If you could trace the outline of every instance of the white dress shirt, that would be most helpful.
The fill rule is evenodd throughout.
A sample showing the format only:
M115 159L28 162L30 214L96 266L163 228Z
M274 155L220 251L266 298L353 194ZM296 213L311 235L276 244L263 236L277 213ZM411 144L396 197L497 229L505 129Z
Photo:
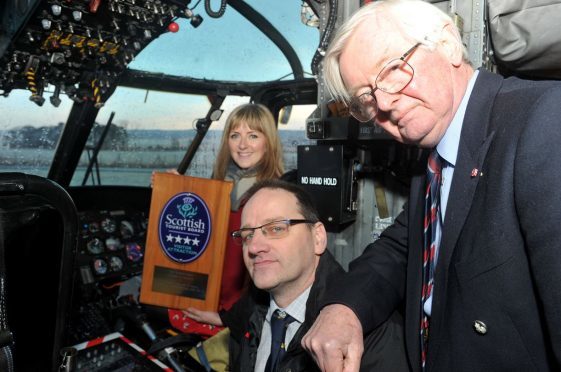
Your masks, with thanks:
M442 178L440 192L440 218L437 223L436 232L436 238L435 265L437 264L440 244L445 218L446 209L455 167L459 146L461 132L468 102L472 92L479 71L475 71L468 84L466 92L450 125L436 148L438 153L443 160L442 165ZM435 280L430 296L425 302L423 308L426 314L430 317L432 310L432 301L435 288L438 284Z
M255 372L264 372L268 358L270 354L272 333L271 332L270 322L273 313L278 309L285 312L294 318L294 322L290 323L287 329L284 342L287 348L296 333L305 319L306 303L311 289L311 285L289 305L285 308L280 308L271 296L270 303L262 329L260 341L257 352L256 359Z

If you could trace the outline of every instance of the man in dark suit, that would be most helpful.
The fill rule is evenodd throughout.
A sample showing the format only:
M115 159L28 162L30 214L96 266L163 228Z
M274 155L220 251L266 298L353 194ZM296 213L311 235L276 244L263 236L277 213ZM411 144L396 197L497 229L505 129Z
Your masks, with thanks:
M343 269L327 249L327 237L325 227L319 219L319 214L309 195L301 188L296 185L279 180L266 180L254 184L245 195L247 199L241 218L241 228L231 234L243 252L244 261L252 281L250 289L230 310L221 312L217 322L230 328L229 357L229 371L284 372L311 372L319 371L314 361L302 348L300 340L314 321L324 294L343 273ZM395 310L388 320L366 335L364 342L367 352L360 363L363 371L399 372L408 370L403 334L403 317ZM201 320L214 320L216 313L194 310Z
M353 116L362 121L374 120L398 141L431 149L430 173L413 177L409 201L393 224L351 264L349 273L331 291L317 320L302 342L324 371L357 371L363 350L362 334L377 326L397 307L404 305L406 346L411 369L437 371L544 371L561 369L561 230L558 225L561 217L561 84L556 82L533 82L501 77L482 70L475 71L470 65L458 31L449 17L428 2L414 0L380 0L364 6L337 31L324 60L326 85L333 96L346 101ZM440 185L440 190L431 196L434 185ZM438 180L429 186L428 179Z

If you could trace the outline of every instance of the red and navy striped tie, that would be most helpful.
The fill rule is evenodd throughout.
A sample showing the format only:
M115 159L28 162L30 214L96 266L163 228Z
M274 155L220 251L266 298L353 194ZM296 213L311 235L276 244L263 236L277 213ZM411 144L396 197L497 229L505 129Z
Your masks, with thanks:
M435 148L431 153L428 160L425 200L424 235L423 262L423 282L421 298L421 324L420 328L421 356L422 367L424 371L428 347L428 340L429 320L424 310L424 303L431 295L433 287L435 264L435 254L438 247L436 231L440 216L440 188L442 176L441 171L442 166L441 159Z

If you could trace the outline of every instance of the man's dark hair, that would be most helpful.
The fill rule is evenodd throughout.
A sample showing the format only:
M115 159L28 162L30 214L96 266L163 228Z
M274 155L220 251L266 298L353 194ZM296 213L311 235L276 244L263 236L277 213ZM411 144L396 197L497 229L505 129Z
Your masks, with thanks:
M307 191L306 191L298 185L277 179L270 179L261 181L255 183L252 187L248 189L244 196L245 201L250 199L255 193L262 189L269 189L274 190L279 189L284 190L294 195L297 200L298 209L304 218L304 219L316 222L320 222L319 213L315 205Z

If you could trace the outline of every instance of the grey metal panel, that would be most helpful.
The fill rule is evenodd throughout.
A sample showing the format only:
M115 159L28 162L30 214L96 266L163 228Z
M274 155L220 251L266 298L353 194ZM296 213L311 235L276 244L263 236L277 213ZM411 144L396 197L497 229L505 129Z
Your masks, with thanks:
M439 8L443 11L454 17L462 35L462 39L468 51L469 59L475 69L482 66L492 69L490 55L491 52L488 47L489 43L486 26L486 14L485 10L486 4L486 0L452 0L450 1L429 1Z
M350 226L338 234L328 233L328 247L338 261L347 269L348 263L361 254L366 246L378 238L380 233L388 226L392 223L396 216L400 213L407 198L407 191L403 186L397 185L393 177L389 176L383 179L369 178L360 180L357 201L359 206L355 223ZM383 187L385 197L385 201L389 212L389 217L385 218L380 217L379 208L375 195L375 186Z
M337 0L337 17L335 25L335 30L359 8L360 4L358 0ZM321 118L325 118L327 115L327 107L325 104L331 100L332 98L326 90L323 78L323 64L320 64L318 71L317 82L318 80L318 102L321 112ZM320 34L324 33L330 9L329 5L330 1L324 1L320 7Z
M450 5L451 11L461 17L462 21L462 26L461 31L464 43L468 49L469 58L474 68L478 68L482 66L490 67L490 60L488 54L488 41L485 16L485 6L486 4L484 0L474 0L470 1L460 0L452 0Z

